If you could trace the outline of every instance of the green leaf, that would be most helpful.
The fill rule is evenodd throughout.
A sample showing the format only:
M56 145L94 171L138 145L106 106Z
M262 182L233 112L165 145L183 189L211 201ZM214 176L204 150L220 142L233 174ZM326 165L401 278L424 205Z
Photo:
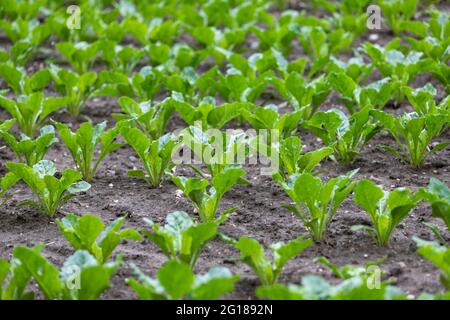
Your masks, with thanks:
M161 267L158 271L158 280L172 300L179 300L190 291L194 283L195 279L194 275L192 271L189 266L183 263L179 262L175 260L170 260Z

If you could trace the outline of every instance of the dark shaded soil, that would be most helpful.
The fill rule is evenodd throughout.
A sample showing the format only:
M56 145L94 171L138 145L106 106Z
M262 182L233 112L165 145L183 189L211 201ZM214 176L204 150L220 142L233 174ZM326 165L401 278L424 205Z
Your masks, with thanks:
M396 230L390 248L378 248L367 234L355 233L350 230L352 225L369 223L368 217L349 197L338 211L323 243L318 243L288 263L281 276L280 282L298 283L304 275L311 273L321 275L330 280L334 279L330 271L313 262L314 258L324 256L337 265L352 264L363 264L385 257L385 262L382 267L393 281L407 293L416 296L422 292L435 292L442 289L439 283L437 269L418 255L412 236L419 236L426 239L434 238L431 233L422 223L426 220L444 226L431 216L430 208L421 203ZM181 209L196 216L188 200L177 195L175 186L167 180L161 188L151 188L143 182L126 176L126 171L140 166L139 160L130 147L124 147L106 158L100 168L89 192L72 200L64 208L64 212L99 215L106 223L128 212L126 227L141 229L144 225L143 218L150 218L156 222L163 223L167 213ZM267 246L274 242L290 240L305 232L299 220L281 205L291 202L281 188L268 176L260 176L258 166L246 167L251 185L236 187L226 194L221 204L221 209L235 207L239 208L220 228L223 233L236 238L245 235L256 238ZM328 161L323 163L319 174L324 178L330 178L356 168L360 169L355 179L369 178L388 189L399 187L408 187L414 189L427 185L432 176L450 185L450 148L429 158L423 167L416 169L402 164L378 148L379 144L394 144L390 136L382 133L374 138L356 163L350 166L344 166ZM27 207L16 207L16 202L33 196L24 184L20 184L14 189L18 190L13 199L0 209L0 257L9 258L13 247L20 244L29 246L39 243L46 244L44 254L53 262L60 266L73 250L60 234L54 221ZM102 297L106 299L128 299L136 297L123 280L132 275L129 264L134 263L150 275L155 276L156 270L167 260L162 252L145 239L142 243L130 242L124 243L115 251L124 253L126 263L114 278L113 287ZM242 277L235 291L224 298L231 299L255 299L254 289L259 285L256 277L246 265L235 262L233 258L238 256L238 252L217 238L208 244L198 261L196 271L202 273L212 266L224 265ZM98 98L89 102L84 114L95 123L106 120L113 124L111 113L119 110L114 98ZM56 162L60 170L74 165L65 147L60 142L48 153L47 158ZM299 133L308 150L321 147L321 143L313 136L305 131ZM14 159L12 153L6 148L0 150L0 176L7 172L3 164ZM59 121L71 122L76 126L85 119L72 119L66 114L58 114L54 118ZM176 115L167 129L173 130L183 125L183 121ZM321 110L336 106L336 96L331 96ZM413 85L418 87L425 84L430 78L424 75ZM387 110L398 113L409 110L410 106L404 105L396 110ZM180 167L177 172L190 174L187 168ZM440 140L450 140L450 135L448 131ZM0 118L7 118L7 114L0 109ZM0 81L0 90L6 85Z

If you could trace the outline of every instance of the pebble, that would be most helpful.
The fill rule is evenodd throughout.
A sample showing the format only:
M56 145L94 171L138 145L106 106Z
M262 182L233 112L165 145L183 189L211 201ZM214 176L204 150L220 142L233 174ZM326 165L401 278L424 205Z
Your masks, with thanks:
M111 182L108 186L111 188L115 187L114 186Z
M369 36L369 41L375 42L379 39L379 35L375 33L371 34Z

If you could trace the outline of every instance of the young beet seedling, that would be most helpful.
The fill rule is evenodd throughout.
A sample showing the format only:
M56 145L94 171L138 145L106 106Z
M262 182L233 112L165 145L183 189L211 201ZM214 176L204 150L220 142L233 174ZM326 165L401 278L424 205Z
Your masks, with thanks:
M171 169L174 165L172 162L172 156L178 145L178 141L176 141L171 133L165 135L156 140L153 140L137 128L127 128L121 133L127 142L135 151L141 160L145 170L133 170L128 171L128 176L140 178L145 181L153 187L157 187L161 185L167 170Z
M402 31L408 31L416 29L422 29L417 25L421 23L417 21L411 21L416 13L419 0L382 0L378 2L388 25L396 36L400 35Z
M395 148L388 146L381 146L386 150L391 153L404 163L408 163L413 166L418 167L422 165L427 157L450 146L450 142L446 141L438 144L431 148L429 147L433 139L441 134L442 130L449 124L450 114L430 114L423 116L419 116L415 113L411 113L398 117L394 116L379 110L373 110L369 112L393 137L398 145L399 151Z
M43 160L49 148L59 141L55 136L55 131L53 126L45 126L40 129L40 134L37 138L33 140L27 136L22 134L20 140L17 140L14 135L9 130L16 121L12 119L0 124L0 138L4 140L9 147L15 154L19 162L25 163L30 166L31 166Z
M247 158L253 156L257 149L255 143L257 138L245 134L241 132L230 132L213 131L213 133L205 132L196 126L191 126L182 131L183 147L189 148L197 159L201 159L208 171L207 175L201 170L194 166L190 166L201 178L206 179L213 178L219 174L224 170L228 168L237 168L239 164L245 162ZM237 182L244 185L251 183L249 181L241 177Z
M408 215L421 199L420 195L412 193L408 188L398 188L389 193L385 191L370 180L361 180L356 186L354 194L354 201L367 212L374 227L358 225L351 228L355 231L360 230L367 230L379 246L388 246L393 233L398 224Z
M173 112L173 107L170 99L167 99L158 104L154 105L149 101L138 103L132 99L124 96L119 99L118 102L124 114L113 114L113 117L117 120L129 120L134 123L139 127L153 140L159 139L164 133L168 122Z
M301 253L314 243L311 240L300 237L287 243L279 242L271 245L272 255L272 262L266 255L263 246L256 240L243 236L238 241L234 240L229 240L240 252L240 259L252 269L256 274L261 282L264 286L272 285L276 283L280 275L283 268L288 261L297 255Z
M63 98L50 97L44 98L44 95L41 91L27 96L19 96L16 101L8 99L0 94L0 107L4 108L15 120L21 132L32 139L35 134L41 127L49 115L65 106L67 101Z
M359 111L354 113L348 118L341 110L334 109L324 112L317 112L305 125L306 129L310 130L313 134L317 136L328 146L332 147L334 151L333 159L341 163L350 163L355 161L365 146L375 134L381 130L382 127L372 122L369 113L372 107L367 107Z
M64 262L63 267L59 269L46 259L41 252L44 246L37 246L33 248L22 247L20 246L13 249L13 259L16 266L20 265L21 272L16 280L20 283L21 290L25 289L29 279L33 279L38 286L45 299L52 300L96 300L105 290L109 288L111 279L122 264L122 256L118 256L115 261L105 264L101 264L88 252L84 250L78 250ZM74 286L74 280L77 276L79 281L79 286ZM34 297L30 294L27 294L28 297ZM23 296L23 292L18 296ZM11 271L16 272L15 268Z
M90 44L86 42L71 43L69 42L60 42L56 44L56 48L60 53L70 64L74 68L76 72L81 74L87 72L92 69L92 65L93 65L97 57L101 44L101 40Z
M450 246L441 245L436 242L426 241L416 237L413 238L416 243L418 247L417 252L426 259L433 263L437 267L441 270L440 280L447 290L450 290Z
M125 96L131 98L136 98L138 102L143 102L148 101L153 104L155 96L162 88L163 72L150 66L145 66L138 72L133 73L132 76L116 71L101 70L98 77L99 81L99 88L97 94L111 96Z
M225 193L231 189L246 173L243 169L233 166L229 166L212 178L211 182L205 179L189 178L171 175L172 181L184 194L192 203L198 212L202 222L210 222L214 221L218 208L220 202ZM223 212L226 214L235 211L236 207Z
M55 84L55 88L59 93L67 102L67 109L72 116L76 117L81 113L85 106L86 101L92 96L97 88L97 74L93 72L86 72L81 74L52 65L50 68L51 75Z
M227 215L223 215L213 222L209 222L197 224L193 220L186 212L177 211L169 214L166 218L166 224L162 227L149 219L143 219L153 230L153 232L143 230L144 235L160 248L169 259L175 259L190 265L193 269L197 260L204 246L211 240L217 236L217 226L227 218Z
M123 144L116 143L115 141L119 134L122 126L120 123L108 131L105 131L106 127L106 122L103 122L94 126L89 121L81 124L79 128L76 132L72 132L68 125L61 123L55 123L63 142L69 150L78 170L80 171L84 180L90 183L94 177L100 163L109 153L113 152L123 146ZM96 160L94 159L96 148L101 143L101 148Z
M307 275L303 277L301 285L291 284L286 285L280 284L276 284L257 288L256 293L258 297L263 299L286 300L389 300L406 299L405 293L399 288L390 285L389 280L382 280L378 283L375 282L381 274L380 269L372 264L368 264L364 267L360 266L347 265L342 267L337 267L323 257L315 260L324 264L333 271L334 275L343 281L335 285L330 283L321 277L316 275Z
M331 88L326 77L321 76L312 81L309 81L296 72L292 72L286 79L280 79L276 77L272 77L272 84L286 101L293 107L295 111L300 111L302 119L306 120L312 117L316 112L319 107L327 98L331 91Z
M448 229L450 230L450 188L444 183L438 180L439 179L432 178L429 184L428 189L424 190L423 188L421 192L424 192L424 200L432 205L432 212L433 216L441 218L445 223Z
M321 241L324 239L326 231L331 223L336 212L342 203L352 191L355 184L352 179L358 170L354 170L344 175L330 179L327 183L323 184L320 178L316 177L310 173L296 174L292 175L287 181L278 173L274 174L273 178L283 188L290 198L294 201L293 205L283 206L291 211L299 218L314 240Z
M301 139L296 136L292 136L280 141L279 148L280 161L281 167L279 173L284 179L294 174L299 174L313 171L316 166L324 159L331 155L334 150L330 147L326 147L308 152L302 154L303 147Z
M425 202L431 204L433 217L441 218L446 225L449 231L450 229L450 188L444 183L438 180L439 179L432 178L427 189L421 188L418 192L421 196ZM436 225L429 223L423 223L437 236L441 243L446 244L447 242L442 235L439 229Z
M254 129L259 130L263 129L268 130L279 130L282 137L287 137L295 131L301 121L301 117L302 115L301 111L296 111L289 113L289 112L281 116L280 116L278 111L278 107L274 105L269 105L264 107L248 108L242 108L241 112L244 118Z
M395 86L396 90L394 93L396 103L402 103L405 95L405 90L411 82L413 82L417 75L421 73L427 72L432 61L429 59L423 58L423 53L415 51L411 51L406 55L402 53L403 52L391 48L397 45L396 40L395 40L384 48L367 42L364 46L363 50L371 57L373 65L379 70L383 77L387 77L391 78L391 85Z
M101 49L100 49L103 59L109 68L110 69L116 72L119 72L128 75L133 71L136 66L145 54L145 50L140 48L136 48L132 46L123 46L114 41L110 40L105 40L101 42Z
M143 240L141 236L135 229L121 229L125 221L126 216L118 218L105 228L105 226L101 219L92 215L85 215L81 217L70 214L62 219L56 221L61 233L72 246L76 250L85 250L95 257L99 264L103 264L107 261L114 250L123 240L129 239L137 241Z
M141 300L177 300L181 299L198 300L212 300L220 298L223 294L228 293L233 291L234 284L238 281L239 275L233 275L227 268L221 267L213 267L205 275L195 275L189 265L176 260L170 260L161 267L158 271L156 279L153 279L144 274L137 266L133 265L134 270L137 278L131 278L127 279L127 283L136 293Z
M394 79L387 77L364 86L361 86L350 77L342 72L332 72L329 77L330 83L333 87L341 96L342 102L350 113L351 114L355 113L357 110L361 110L365 107L370 106L377 109L383 109L386 104L390 101L395 94L399 91L400 83Z
M62 172L60 180L55 177L57 169L53 162L46 160L42 160L32 167L25 164L13 163L10 162L5 165L15 176L23 181L33 192L38 200L25 200L20 205L29 205L39 209L52 218L62 207L67 201L78 194L89 190L91 185L84 181L80 181L82 177L78 171L71 169L67 169Z
M48 69L42 69L38 71L31 76L27 76L27 74L23 68L13 66L7 63L0 63L0 77L2 77L8 85L15 93L17 95L28 95L42 90L47 87L51 79L50 73Z
M0 179L0 207L4 204L11 198L12 194L8 194L10 193L6 192L20 180L17 176L10 172L4 176Z
M432 84L428 83L424 87L415 89L409 88L406 89L406 94L409 102L413 107L416 112L421 116L425 116L433 114L447 114L450 110L450 96L448 96L444 99L436 106L435 96L437 95L437 91Z

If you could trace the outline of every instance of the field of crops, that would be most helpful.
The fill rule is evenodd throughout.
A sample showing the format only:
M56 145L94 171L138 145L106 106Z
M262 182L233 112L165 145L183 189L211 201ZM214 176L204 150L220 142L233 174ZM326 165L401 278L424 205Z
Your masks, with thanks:
M450 299L450 2L435 0L304 0L103 0L67 1L43 0L1 0L0 11L0 300L46 299L67 300L103 299L200 300L228 299L321 300Z

